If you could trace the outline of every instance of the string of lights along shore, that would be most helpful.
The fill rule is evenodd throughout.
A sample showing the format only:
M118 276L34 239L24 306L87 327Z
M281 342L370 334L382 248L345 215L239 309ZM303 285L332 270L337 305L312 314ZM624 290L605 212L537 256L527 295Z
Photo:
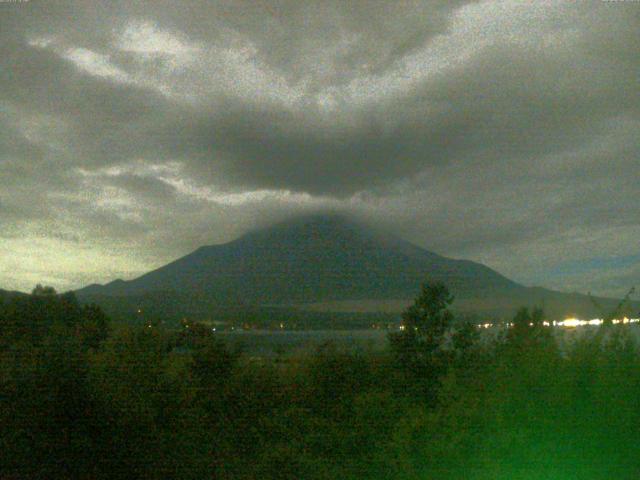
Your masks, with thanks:
M548 326L557 327L574 328L588 326L600 326L605 324L605 320L598 318L587 320L576 318L568 318L558 321L544 321L542 326L550 327ZM632 318L624 317L620 319L612 319L611 323L615 325L622 324L631 324L640 323L640 318ZM490 328L499 325L513 326L513 323L509 322L505 324L484 323L479 325L479 328ZM533 326L533 322L528 325Z

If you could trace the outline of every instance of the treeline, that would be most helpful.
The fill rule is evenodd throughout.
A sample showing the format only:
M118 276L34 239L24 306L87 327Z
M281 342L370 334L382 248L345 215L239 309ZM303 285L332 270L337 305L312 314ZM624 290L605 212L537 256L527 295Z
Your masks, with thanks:
M29 296L5 300L0 306L0 478L167 479L486 479L636 479L640 477L640 355L629 326L615 325L577 332L566 342L543 325L544 315L540 310L520 310L511 327L493 336L482 334L472 324L456 323L449 309L452 299L444 285L425 285L415 304L403 314L403 330L390 336L388 350L368 353L344 351L329 344L307 354L266 361L249 358L217 341L208 328L167 330L159 326L112 326L98 307L79 305L72 295L58 295L48 288L38 288Z

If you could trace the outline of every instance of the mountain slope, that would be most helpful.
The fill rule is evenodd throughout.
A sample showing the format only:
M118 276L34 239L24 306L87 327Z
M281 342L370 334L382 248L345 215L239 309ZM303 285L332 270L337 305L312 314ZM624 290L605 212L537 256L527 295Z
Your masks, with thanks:
M519 288L517 284L485 266L465 260L454 260L429 252L399 238L366 227L338 216L312 216L297 219L250 233L227 244L203 247L167 265L128 282L119 280L102 287L94 285L79 291L81 295L93 294L110 295L136 295L156 291L189 291L222 301L239 301L261 303L289 303L368 298L410 298L426 278L445 281L455 292L463 293Z
M540 288L528 288L510 280L484 265L465 260L450 259L425 250L389 233L381 232L341 216L329 215L316 215L298 218L247 234L226 244L201 247L192 253L131 281L116 280L104 286L92 285L76 292L81 299L96 301L101 304L118 302L129 305L156 305L159 301L176 316L189 313L200 315L217 307L245 305L296 305L305 308L345 311L345 304L353 311L387 311L390 304L399 312L415 297L421 283L427 280L438 280L447 284L456 297L455 308L462 311L509 318L519 306L543 306L548 314L557 318L567 315L597 316L602 314L587 295L562 293ZM616 300L596 299L606 310L616 307Z
M17 291L11 291L0 289L0 301L2 301L10 299L14 297L24 296L28 295L24 293Z

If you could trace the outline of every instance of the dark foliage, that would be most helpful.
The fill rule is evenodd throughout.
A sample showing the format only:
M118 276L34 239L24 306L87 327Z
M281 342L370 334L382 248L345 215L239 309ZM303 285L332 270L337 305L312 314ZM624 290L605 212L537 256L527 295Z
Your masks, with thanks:
M0 479L206 479L460 479L534 479L565 478L626 480L639 478L640 360L632 325L612 325L599 329L559 332L545 326L543 311L521 309L508 327L494 335L480 334L474 324L456 322L448 309L452 299L444 285L425 285L416 301L403 315L405 330L391 337L389 352L352 352L327 343L310 354L279 356L277 360L251 357L229 349L206 328L193 323L172 331L152 323L135 327L110 327L100 308L79 306L74 297L40 286L29 296L7 298L0 306Z

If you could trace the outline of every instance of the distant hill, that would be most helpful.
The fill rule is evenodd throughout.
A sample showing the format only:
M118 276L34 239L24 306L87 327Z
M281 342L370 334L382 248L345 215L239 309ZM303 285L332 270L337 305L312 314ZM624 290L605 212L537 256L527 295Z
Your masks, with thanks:
M456 307L461 310L500 316L509 315L520 305L544 305L550 314L596 314L593 304L587 296L568 294L537 288L527 288L478 263L448 258L425 250L388 232L383 232L339 215L314 215L294 219L249 233L229 243L202 247L175 261L130 281L117 280L105 285L91 285L76 292L81 299L113 304L117 300L129 305L151 298L162 299L168 309L180 313L201 315L210 308L230 306L283 305L306 309L343 310L345 305L351 305L352 310L385 310L379 305L395 305L398 312L417 294L420 284L427 280L443 281L457 297ZM601 299L602 306L613 307L616 302Z
M9 291L1 289L0 290L0 301L5 300L12 297L21 296L26 296L27 294L22 292L14 291Z

